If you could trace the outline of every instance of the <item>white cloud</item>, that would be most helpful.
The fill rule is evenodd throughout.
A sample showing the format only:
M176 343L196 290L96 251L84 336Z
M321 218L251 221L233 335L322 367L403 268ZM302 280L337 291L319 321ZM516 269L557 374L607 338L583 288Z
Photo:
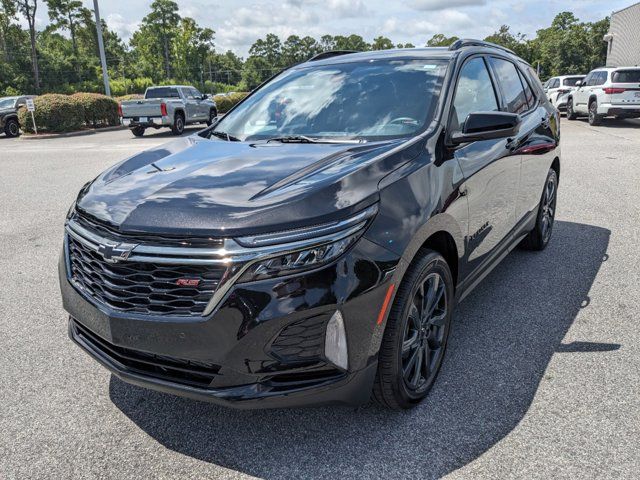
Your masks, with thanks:
M410 0L409 5L415 9L427 11L433 11L446 9L450 8L472 6L482 6L486 4L486 0Z
M135 31L140 27L140 21L129 21L120 14L115 13L111 13L106 16L105 21L110 29L114 31L121 37L126 40L130 39Z

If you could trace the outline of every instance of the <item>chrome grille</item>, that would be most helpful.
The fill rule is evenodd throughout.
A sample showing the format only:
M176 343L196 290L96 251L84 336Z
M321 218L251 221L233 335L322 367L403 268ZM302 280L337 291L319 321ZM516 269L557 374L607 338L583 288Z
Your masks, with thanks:
M100 253L73 236L68 234L68 254L71 280L78 289L93 301L107 306L115 310L134 313L152 315L193 316L202 315L218 285L226 269L223 265L172 264L161 261L155 262L126 261L115 263L107 262ZM179 284L179 280L200 280L196 286Z

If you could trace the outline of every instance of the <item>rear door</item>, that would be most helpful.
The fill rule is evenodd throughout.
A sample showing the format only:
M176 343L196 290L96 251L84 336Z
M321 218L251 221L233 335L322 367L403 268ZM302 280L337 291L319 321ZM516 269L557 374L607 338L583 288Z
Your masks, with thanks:
M507 145L508 141L503 138L466 143L456 148L454 154L463 172L465 180L462 190L466 192L469 209L469 230L467 239L469 271L480 271L479 267L492 259L498 247L512 228L515 221L514 207L520 167L518 159L512 155ZM501 110L501 99L490 73L486 59L481 56L474 56L467 60L462 67L458 76L454 98L448 125L448 133L460 131L468 115L474 112Z
M611 75L611 84L603 90L608 96L609 103L615 105L636 106L640 106L640 68L626 68L613 71Z
M593 80L594 75L599 72L595 71L591 71L585 78L582 83L573 94L573 105L574 111L586 113L588 109L587 102L590 94L589 85Z
M518 133L508 141L507 146L509 150L511 162L509 166L512 175L517 175L518 180L513 203L514 220L512 227L516 226L532 209L532 198L538 198L541 191L542 181L536 171L536 166L540 159L533 158L528 153L530 149L528 148L537 137L536 131L540 129L542 124L547 124L550 120L550 113L543 109L538 110L538 102L529 83L515 63L503 58L492 56L490 62L504 99L503 110L520 115L522 120Z

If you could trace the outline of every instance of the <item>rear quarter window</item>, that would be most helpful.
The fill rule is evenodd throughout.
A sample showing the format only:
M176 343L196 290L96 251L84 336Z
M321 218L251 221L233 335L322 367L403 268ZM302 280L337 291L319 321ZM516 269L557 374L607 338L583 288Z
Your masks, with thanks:
M494 57L490 57L490 62L492 65L497 77L507 104L507 111L513 113L525 113L529 108L524 89L519 76L518 71L515 65L509 61Z
M640 70L619 70L612 73L612 83L640 83Z

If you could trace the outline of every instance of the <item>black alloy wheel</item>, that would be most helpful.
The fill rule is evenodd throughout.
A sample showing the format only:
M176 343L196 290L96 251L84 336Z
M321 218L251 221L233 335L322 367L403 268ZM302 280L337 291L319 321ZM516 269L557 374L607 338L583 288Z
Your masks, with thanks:
M403 380L408 390L412 393L418 395L430 385L440 363L444 349L443 341L445 333L448 306L444 279L435 271L422 280L415 292L409 311L408 319L405 323L401 353L402 371Z
M558 177L555 170L550 168L542 195L535 227L525 238L522 243L523 247L530 250L543 250L548 244L550 240L554 224L556 209L558 182Z
M444 357L451 323L453 302L453 281L449 266L440 253L425 249L420 251L412 264L405 274L389 314L379 354L378 372L374 386L374 399L383 406L398 410L412 408L425 398L435 381Z
M17 137L20 133L20 129L18 121L14 118L12 118L7 121L5 125L5 133L7 137Z
M209 126L213 124L214 123L217 116L217 112L215 109L211 109L210 112L208 121L206 123L207 126Z

